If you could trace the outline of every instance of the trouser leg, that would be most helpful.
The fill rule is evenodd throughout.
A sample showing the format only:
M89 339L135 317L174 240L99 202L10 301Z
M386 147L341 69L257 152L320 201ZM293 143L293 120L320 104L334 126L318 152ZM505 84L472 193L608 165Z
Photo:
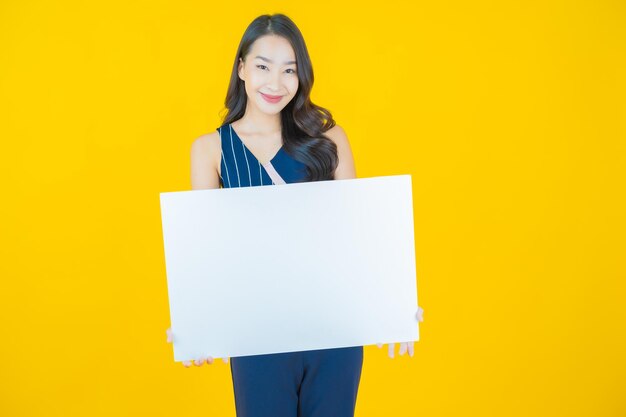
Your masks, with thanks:
M230 359L236 407L236 417L297 417L298 393L300 382L302 378L302 358L299 352L290 352L286 353L235 357Z
M353 417L355 408L363 361L363 346L311 351L303 352L304 364L304 373L302 383L300 387L300 395L298 407L298 417Z

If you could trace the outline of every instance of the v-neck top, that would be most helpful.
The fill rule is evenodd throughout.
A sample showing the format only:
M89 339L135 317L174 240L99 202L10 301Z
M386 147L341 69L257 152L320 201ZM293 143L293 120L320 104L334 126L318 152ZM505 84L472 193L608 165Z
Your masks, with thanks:
M267 172L266 168L245 145L230 124L224 124L216 129L220 133L221 143L221 163L220 184L221 188L229 188L253 186L275 185ZM306 165L296 160L285 151L282 145L273 158L266 164L274 168L286 183L303 182L306 176Z

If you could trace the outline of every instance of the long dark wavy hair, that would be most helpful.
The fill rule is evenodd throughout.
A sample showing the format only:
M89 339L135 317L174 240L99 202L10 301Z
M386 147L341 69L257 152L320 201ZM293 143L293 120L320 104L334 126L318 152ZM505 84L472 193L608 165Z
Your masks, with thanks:
M238 67L239 59L245 60L254 41L264 35L279 35L289 41L295 52L299 85L296 94L281 112L282 139L284 151L305 165L307 174L304 181L332 180L338 163L337 147L335 143L323 134L336 124L330 111L312 103L310 99L310 94L314 81L313 69L304 39L300 31L292 20L284 14L266 14L255 18L247 28L240 42L236 55L225 101L226 114L223 118L223 124L229 124L243 117L246 108L247 98L244 83L238 76Z

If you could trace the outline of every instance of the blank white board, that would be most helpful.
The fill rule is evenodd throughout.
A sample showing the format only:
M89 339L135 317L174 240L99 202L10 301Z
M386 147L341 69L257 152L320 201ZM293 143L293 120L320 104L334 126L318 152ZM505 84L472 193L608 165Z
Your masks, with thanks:
M395 175L378 177L260 186L160 193L165 260L175 362L209 356L220 358L357 346L418 340L417 298L411 175Z

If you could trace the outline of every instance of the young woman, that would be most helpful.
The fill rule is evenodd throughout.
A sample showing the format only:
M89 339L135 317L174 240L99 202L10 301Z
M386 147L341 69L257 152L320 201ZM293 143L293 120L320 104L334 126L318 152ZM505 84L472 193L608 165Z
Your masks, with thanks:
M329 111L312 103L309 96L314 82L312 66L304 40L297 26L285 14L261 15L248 26L239 45L225 102L227 113L221 126L215 132L198 137L191 146L191 180L193 189L204 189L258 186L298 182L356 178L353 156L345 131L335 123ZM303 417L322 416L353 417L363 361L363 346L238 357L231 358L231 365L237 416L282 417ZM400 355L407 351L413 356L413 341L400 346ZM213 357L194 360L196 366L213 363ZM394 344L389 344L389 356L393 358ZM167 329L168 342L172 342L172 331ZM418 306L417 318L421 321L421 310ZM185 361L184 366L191 367L191 361Z

